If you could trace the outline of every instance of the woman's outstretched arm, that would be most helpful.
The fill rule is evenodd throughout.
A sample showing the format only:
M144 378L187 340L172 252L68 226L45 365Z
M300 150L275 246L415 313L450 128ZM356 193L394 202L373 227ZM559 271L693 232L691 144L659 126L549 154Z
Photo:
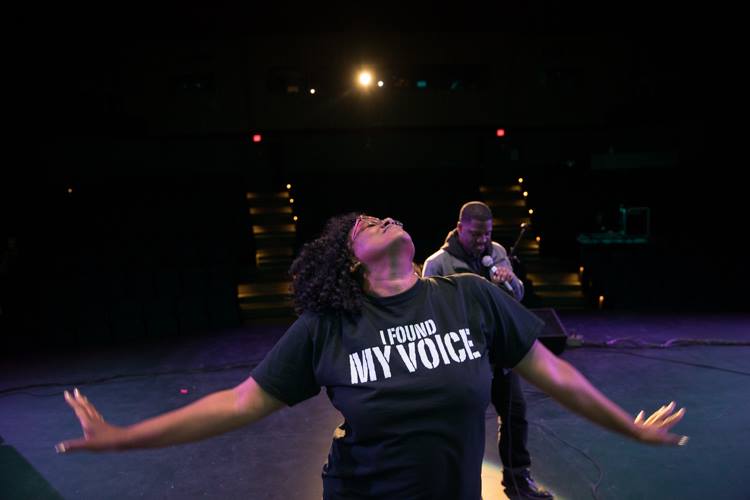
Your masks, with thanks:
M248 377L244 382L233 388L216 392L183 407L126 427L115 426L106 422L91 402L75 388L72 395L65 390L65 399L72 408L80 422L83 432L83 438L69 440L58 443L55 448L59 452L68 452L81 450L98 451L124 450L138 448L155 448L196 441L227 432L256 421L283 407L284 403L271 396L258 385L252 377Z
M513 370L569 409L606 428L642 442L657 444L684 445L688 437L670 433L669 429L683 418L684 409L674 412L675 406L674 402L664 406L644 420L642 411L634 418L600 392L573 366L553 354L539 341L535 341L534 345L522 360L515 366Z

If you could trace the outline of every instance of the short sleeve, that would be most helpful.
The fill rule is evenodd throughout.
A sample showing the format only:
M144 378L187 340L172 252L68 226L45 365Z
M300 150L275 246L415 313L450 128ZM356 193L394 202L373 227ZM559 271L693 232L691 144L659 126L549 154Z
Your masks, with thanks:
M480 285L489 303L487 305L492 318L489 323L492 327L490 350L491 359L502 366L508 368L514 367L529 351L544 327L544 322L537 316L517 301L502 291L495 285L485 280L479 279Z
M272 396L291 406L317 395L320 391L320 386L316 380L313 365L313 344L312 333L308 318L301 316L290 327L256 368L252 372L252 376L259 385Z

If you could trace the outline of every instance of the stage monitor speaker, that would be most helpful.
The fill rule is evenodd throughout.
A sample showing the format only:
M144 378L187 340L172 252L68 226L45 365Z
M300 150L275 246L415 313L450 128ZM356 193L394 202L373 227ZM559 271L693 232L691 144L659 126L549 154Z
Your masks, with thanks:
M7 444L0 444L0 497L4 500L26 500L30 499L57 500L64 499L23 456L11 446Z
M538 339L551 351L557 355L561 355L565 348L567 339L567 333L563 325L553 308L534 308L530 310L546 323Z

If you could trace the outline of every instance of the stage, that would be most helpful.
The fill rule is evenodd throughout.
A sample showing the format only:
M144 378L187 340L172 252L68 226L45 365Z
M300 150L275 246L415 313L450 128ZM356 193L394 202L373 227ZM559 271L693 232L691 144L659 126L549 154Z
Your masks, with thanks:
M124 453L56 455L54 443L80 434L78 422L63 400L62 391L78 386L110 422L123 425L181 406L215 390L230 387L242 381L289 324L290 319L258 321L241 329L214 332L210 335L116 349L95 349L5 358L0 393L0 432L5 446L18 453L3 453L2 476L0 497L27 498L46 486L68 499L131 498L320 499L322 490L320 474L333 433L341 418L324 393L293 408L287 408L250 427L199 443L166 449ZM690 436L688 446L676 448L649 447L606 432L567 412L535 388L525 385L530 425L529 440L535 479L562 499L663 499L748 499L747 470L750 445L747 418L750 413L750 314L709 314L595 311L568 313L558 313L568 333L582 336L584 347L568 347L562 357L574 365L602 391L634 416L640 409L653 410L673 399L688 412L675 431ZM496 414L491 406L486 413L486 447L483 486L485 500L502 498L496 441ZM22 484L34 469L41 476ZM715 345L726 340L743 345Z

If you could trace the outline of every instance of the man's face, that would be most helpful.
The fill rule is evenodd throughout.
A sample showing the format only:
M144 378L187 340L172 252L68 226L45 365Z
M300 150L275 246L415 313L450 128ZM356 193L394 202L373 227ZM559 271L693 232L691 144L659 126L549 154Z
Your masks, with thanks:
M464 249L470 254L474 256L478 256L482 254L491 240L492 226L492 219L484 221L471 219L467 221L459 221L457 228L459 241Z

